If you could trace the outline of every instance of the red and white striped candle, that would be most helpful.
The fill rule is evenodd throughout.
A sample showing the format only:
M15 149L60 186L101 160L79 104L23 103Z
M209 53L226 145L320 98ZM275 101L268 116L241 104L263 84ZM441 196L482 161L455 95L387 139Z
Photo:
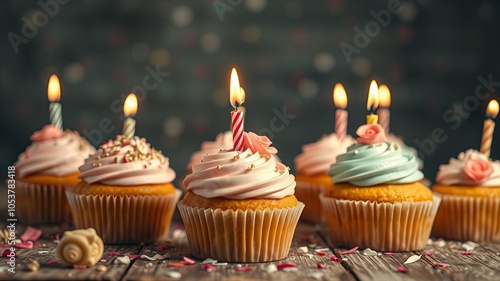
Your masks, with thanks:
M488 157L490 156L491 147L493 134L495 126L495 122L492 120L496 118L499 111L499 103L495 100L491 100L487 108L486 115L487 119L484 122L480 151L482 153Z
M346 109L348 101L345 89L341 83L337 83L334 87L333 93L333 97L334 103L337 108L335 112L335 133L340 140L344 139L346 135L347 131L347 127L348 113L345 109Z
M49 116L51 124L62 131L62 127L63 129L62 122L62 107L60 103L59 104L61 94L59 78L54 74L49 78L48 87L48 98L50 102L49 107Z
M383 84L379 86L379 105L381 107L377 110L377 114L379 117L379 123L384 129L387 135L388 132L389 134L390 128L390 112L389 108L391 104L391 95L388 87L387 86Z
M231 126L233 134L233 151L243 151L244 149L243 141L244 131L244 112L241 108L245 98L245 93L241 90L237 72L234 67L231 72L230 81L230 102L235 110L231 112Z

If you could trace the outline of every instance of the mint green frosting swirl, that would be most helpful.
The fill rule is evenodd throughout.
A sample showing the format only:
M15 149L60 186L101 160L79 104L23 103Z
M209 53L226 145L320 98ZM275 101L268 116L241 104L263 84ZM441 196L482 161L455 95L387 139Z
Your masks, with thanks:
M418 181L423 178L422 172L418 170L419 163L415 156L410 154L403 154L402 149L398 146L389 142L383 142L372 145L356 144L349 147L346 153L337 156L336 163L332 164L327 174L332 176L332 182L335 183L347 182L357 186L371 186L379 184L395 184L410 183Z

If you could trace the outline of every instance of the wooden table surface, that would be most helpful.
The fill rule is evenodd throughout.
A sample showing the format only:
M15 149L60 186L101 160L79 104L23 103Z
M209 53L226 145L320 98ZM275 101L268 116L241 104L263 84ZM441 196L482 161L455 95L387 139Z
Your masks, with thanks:
M500 280L500 243L484 243L471 249L458 242L431 239L425 250L413 252L385 253L374 253L360 249L348 254L340 254L345 250L329 243L328 233L325 227L303 223L299 223L289 255L285 260L265 263L252 263L244 264L234 263L214 265L215 272L206 272L203 261L190 255L182 225L174 225L170 240L152 245L106 245L102 259L96 266L84 269L77 269L60 264L55 255L57 245L54 236L70 226L47 226L39 227L43 232L42 238L37 241L32 249L17 249L15 274L7 273L7 257L0 257L0 280L175 280L175 272L182 274L179 280L345 280L349 281L366 280ZM149 260L144 257L135 259L129 264L117 264L117 259L128 253L132 255L144 255L152 257L158 254L167 258L155 260ZM40 263L40 270L33 272L27 270L26 264L35 259ZM272 272L273 265L279 267L284 264L294 264L298 267ZM185 256L197 262L193 265L181 264ZM412 263L404 264L406 260L413 256L420 259ZM308 253L298 253L299 247L307 247ZM24 231L24 226L17 226L18 237ZM327 267L318 269L318 264ZM5 230L5 224L0 226ZM6 248L1 248L2 254Z

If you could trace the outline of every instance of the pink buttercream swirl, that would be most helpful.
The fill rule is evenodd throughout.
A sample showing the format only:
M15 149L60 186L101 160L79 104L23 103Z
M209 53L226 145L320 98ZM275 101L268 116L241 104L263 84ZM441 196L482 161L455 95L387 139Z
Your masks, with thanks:
M42 129L42 130L34 132L30 137L30 140L33 141L40 142L49 140L57 138L59 138L63 135L63 131L59 129L53 125L45 125Z
M485 182L490 176L493 172L493 168L491 164L483 159L477 158L479 159L470 159L470 158L465 161L463 168L464 174L470 179L479 184Z
M500 162L491 160L483 154L476 150L470 149L465 152L460 153L457 159L451 158L448 164L440 165L436 180L438 184L445 185L466 185L475 186L475 185L500 187Z
M359 136L356 140L356 142L360 144L371 145L378 143L385 142L387 141L385 134L384 128L379 124L365 124L367 125L362 125L356 130L356 134Z
M277 153L277 149L271 146L272 143L267 136L261 136L256 134L252 132L244 132L244 147L249 149L254 153L258 152L264 154L268 154L272 155Z
M102 145L100 147L96 154L90 156L80 168L80 178L87 183L100 183L108 185L125 186L148 184L155 184L170 183L175 177L175 173L169 166L169 159L162 155L161 152L151 148L150 144L143 138L136 137L128 138L122 135L118 135L116 140L110 140Z
M47 125L40 131L33 134L31 138L33 142L18 158L15 164L18 175L22 178L32 175L42 175L63 176L78 172L78 167L82 165L87 157L91 154L95 153L95 148L92 146L76 132L68 130L62 132L51 125Z
M335 133L324 136L316 142L308 144L302 146L302 153L296 157L294 160L297 172L307 175L326 174L332 164L336 162L336 157L341 154L345 153L350 145L354 144L354 139L347 134L341 141Z
M193 172L185 177L183 183L187 190L199 195L207 198L222 197L230 199L257 199L261 198L270 199L280 199L294 194L295 184L294 176L289 173L289 169L279 162L268 153L276 150L269 150L269 146L264 150L258 151L263 148L260 146L251 146L257 150L254 153L248 146L244 152L229 150L222 150L217 153L204 156L202 162L193 166ZM269 143L264 140L263 143Z

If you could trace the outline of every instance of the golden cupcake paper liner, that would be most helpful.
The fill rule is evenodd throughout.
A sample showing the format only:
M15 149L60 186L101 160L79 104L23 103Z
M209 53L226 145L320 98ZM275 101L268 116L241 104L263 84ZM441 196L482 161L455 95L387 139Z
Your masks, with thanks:
M220 261L235 262L264 262L284 259L288 255L297 223L305 204L300 202L296 207L279 209L249 210L236 210L206 209L184 205L181 201L177 204L184 223L191 253L198 258L212 258Z
M409 251L420 250L424 248L430 235L436 213L441 200L438 195L433 197L433 201L419 202L411 202L381 203L365 201L345 200L327 197L320 195L329 226L332 242L347 247L359 246L361 248L370 248L377 251Z
M26 224L49 224L72 223L72 217L65 191L73 187L73 185L57 185L35 184L17 180L15 188L17 202L16 207L17 215L20 221Z
M484 198L455 195L449 195L434 193L442 196L442 201L437 213L433 232L433 236L454 240L465 241L469 240L477 242L491 241L492 242L500 242L500 198Z
M324 216L322 206L319 197L319 195L323 193L325 187L322 185L307 182L297 181L295 189L295 194L296 198L305 204L305 207L300 218L300 220L308 222L317 223L326 223L326 217Z
M181 195L181 191L176 189L174 194L160 195L132 195L116 196L94 195L86 195L74 194L71 189L66 192L71 209L73 213L74 223L77 228L94 228L105 243L112 244L133 244L145 242L152 242L166 239L168 234L173 214L175 210L176 203Z

